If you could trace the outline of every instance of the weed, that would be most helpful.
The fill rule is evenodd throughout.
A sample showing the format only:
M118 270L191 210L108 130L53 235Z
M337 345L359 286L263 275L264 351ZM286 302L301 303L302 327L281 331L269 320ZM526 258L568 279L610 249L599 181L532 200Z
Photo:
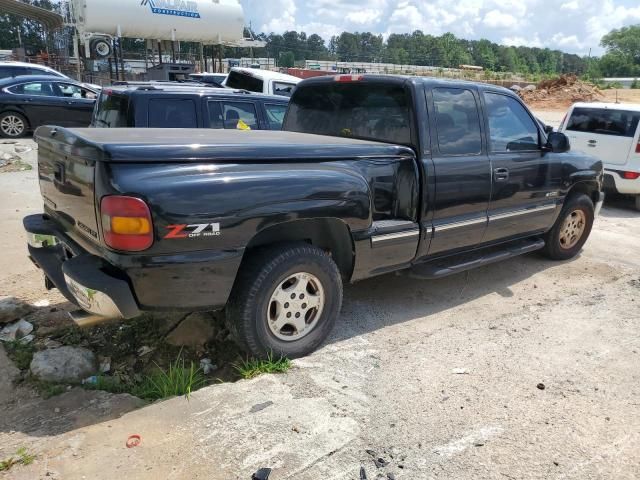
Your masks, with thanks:
M22 447L23 448L18 449L16 453L17 457L13 456L7 459L0 462L0 472L6 471L10 470L14 466L19 464L25 466L30 465L35 459L35 455L29 454L26 448Z
M283 373L287 371L291 368L291 361L285 357L281 357L277 360L272 353L267 355L267 359L250 359L244 360L239 364L235 364L234 367L241 377L245 379L251 379L263 374Z
M52 397L60 395L66 391L66 387L63 385L46 382L37 380L33 378L28 378L28 380L35 389L44 399L48 399Z
M81 386L87 390L97 390L104 391L115 394L127 393L131 391L133 387L120 381L120 379L113 377L101 375L96 377L95 383L86 383Z
M26 344L19 341L14 341L5 343L6 351L8 355L19 370L28 370L30 366L35 350L34 346L30 344Z
M177 396L184 396L188 399L192 392L204 387L207 383L206 378L201 369L196 367L193 362L189 362L189 368L186 367L186 363L180 352L177 359L171 363L166 371L156 364L157 370L143 379L141 383L134 388L132 393L136 396L148 400L157 400Z

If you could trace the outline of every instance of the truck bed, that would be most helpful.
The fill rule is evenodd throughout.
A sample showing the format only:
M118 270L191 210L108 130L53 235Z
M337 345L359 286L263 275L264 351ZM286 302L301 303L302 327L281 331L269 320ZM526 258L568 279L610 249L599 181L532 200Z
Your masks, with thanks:
M231 162L263 162L280 161L291 162L315 160L323 161L335 159L382 156L387 157L413 155L411 149L402 146L363 140L280 131L199 130L195 129L94 129L90 128L68 129L53 127L41 127L36 132L35 139L41 146L55 144L63 137L65 145L73 145L74 151L83 150L83 159L116 163L143 162L210 162L214 163Z

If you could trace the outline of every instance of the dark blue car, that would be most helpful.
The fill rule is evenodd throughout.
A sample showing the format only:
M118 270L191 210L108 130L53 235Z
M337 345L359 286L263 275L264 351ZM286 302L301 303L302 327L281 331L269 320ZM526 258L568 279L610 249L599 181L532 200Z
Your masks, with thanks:
M9 138L19 138L42 125L56 125L66 127L89 127L94 106L98 93L76 81L49 76L21 76L0 80L0 137Z

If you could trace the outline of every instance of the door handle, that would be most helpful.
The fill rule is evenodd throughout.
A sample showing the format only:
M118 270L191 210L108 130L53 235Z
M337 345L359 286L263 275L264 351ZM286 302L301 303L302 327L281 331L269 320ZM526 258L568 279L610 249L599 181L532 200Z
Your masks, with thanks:
M507 181L509 178L509 170L506 168L498 168L494 169L494 177L495 181Z

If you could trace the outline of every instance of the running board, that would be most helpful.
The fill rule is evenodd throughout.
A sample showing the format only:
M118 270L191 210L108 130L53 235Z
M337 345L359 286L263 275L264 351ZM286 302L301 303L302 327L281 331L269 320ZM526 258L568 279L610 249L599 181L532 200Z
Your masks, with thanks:
M441 278L518 256L544 248L545 244L544 240L525 240L501 246L460 255L461 256L453 256L414 266L406 272L409 277L419 279L434 279Z

